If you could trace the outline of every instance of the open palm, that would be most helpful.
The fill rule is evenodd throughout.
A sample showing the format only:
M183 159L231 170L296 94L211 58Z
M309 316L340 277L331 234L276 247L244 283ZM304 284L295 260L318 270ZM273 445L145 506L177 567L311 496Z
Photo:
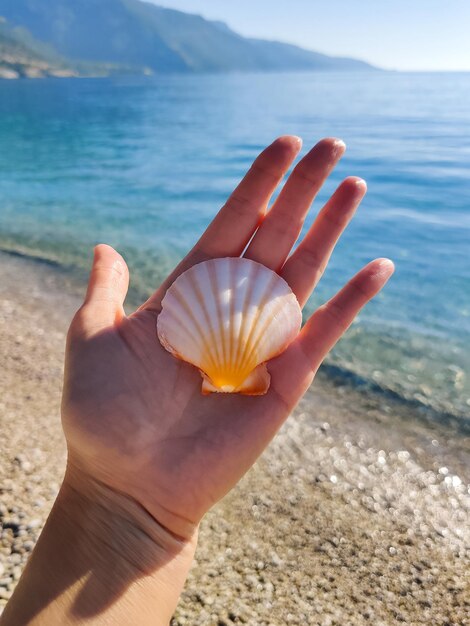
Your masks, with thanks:
M230 489L256 460L309 386L325 355L352 322L359 309L382 288L394 269L390 261L379 259L366 266L331 300L318 309L286 351L268 364L272 384L266 396L251 397L234 394L201 395L201 376L195 368L173 357L161 347L156 335L156 321L165 291L178 275L196 263L211 258L243 255L267 266L285 278L303 306L322 275L335 244L367 190L363 180L350 177L343 182L318 215L316 221L295 251L290 254L314 197L344 151L344 144L334 139L323 139L298 163L268 213L268 201L302 146L296 137L280 137L263 151L192 251L150 299L128 318L122 309L128 286L128 270L121 256L107 245L97 246L86 299L74 319L69 332L63 405L63 421L69 449L69 463L91 478L136 500L164 526L180 537L190 536L206 511Z

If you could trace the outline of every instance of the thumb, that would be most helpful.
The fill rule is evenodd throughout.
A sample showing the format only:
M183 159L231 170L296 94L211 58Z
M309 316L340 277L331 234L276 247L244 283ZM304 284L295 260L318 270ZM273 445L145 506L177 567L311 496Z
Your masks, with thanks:
M123 304L127 293L129 282L129 275L127 266L121 255L110 246L103 244L95 246L93 262L84 303L81 309L84 330L96 332L113 324L124 316Z

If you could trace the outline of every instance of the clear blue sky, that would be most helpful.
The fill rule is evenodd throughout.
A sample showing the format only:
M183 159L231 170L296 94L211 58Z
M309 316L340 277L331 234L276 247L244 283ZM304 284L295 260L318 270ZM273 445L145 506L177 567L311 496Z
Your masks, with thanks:
M156 4L199 14L210 19L221 19L240 34L295 43L307 48L334 55L353 56L390 69L418 70L470 70L470 0L160 0L150 0Z

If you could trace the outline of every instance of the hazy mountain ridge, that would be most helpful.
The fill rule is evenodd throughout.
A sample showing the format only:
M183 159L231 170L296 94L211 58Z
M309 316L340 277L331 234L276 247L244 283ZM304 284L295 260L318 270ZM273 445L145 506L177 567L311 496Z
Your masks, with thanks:
M0 17L0 78L11 78L26 77L35 78L45 76L53 76L62 77L75 75L72 69L48 51L46 46L34 40L27 32L20 29L12 29L4 19Z
M222 22L210 21L198 16L136 0L0 0L0 13L15 27L26 29L36 41L43 42L61 58L61 62L73 66L78 62L93 62L122 65L142 71L146 68L156 73L173 72L306 70L369 70L371 66L361 61L332 57L284 43L242 37Z
M35 78L53 77L58 78L83 77L101 77L113 74L134 73L150 73L148 68L137 67L120 64L88 62L84 61L72 61L59 56L52 47L33 38L27 30L21 27L12 27L4 18L0 16L0 79Z

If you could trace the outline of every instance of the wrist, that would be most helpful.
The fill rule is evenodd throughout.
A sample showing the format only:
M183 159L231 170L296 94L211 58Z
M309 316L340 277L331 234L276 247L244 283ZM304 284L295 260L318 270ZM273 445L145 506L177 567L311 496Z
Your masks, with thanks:
M56 503L56 508L64 524L68 524L83 542L84 551L94 550L98 547L108 546L108 551L116 551L116 558L122 559L122 566L136 569L146 574L151 573L154 569L154 561L162 559L166 561L185 556L188 552L193 553L197 542L197 527L190 538L180 537L164 526L152 516L150 512L134 499L86 475L78 469L69 465Z
M44 625L87 623L99 625L107 623L150 625L168 624L174 611L192 561L196 545L197 533L189 540L180 539L161 526L151 515L134 500L84 476L79 471L69 467L52 512L16 590L2 618L2 626L29 624Z

